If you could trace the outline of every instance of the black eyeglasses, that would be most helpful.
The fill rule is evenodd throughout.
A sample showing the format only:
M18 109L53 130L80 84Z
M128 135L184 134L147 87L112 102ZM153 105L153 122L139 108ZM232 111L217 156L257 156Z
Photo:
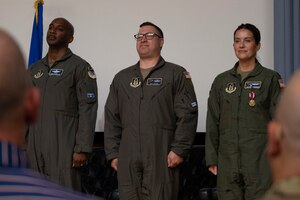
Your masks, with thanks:
M153 32L149 32L144 34L139 33L134 35L134 37L137 41L141 41L143 38L145 36L147 40L151 40L156 36L159 38L163 38L157 34Z

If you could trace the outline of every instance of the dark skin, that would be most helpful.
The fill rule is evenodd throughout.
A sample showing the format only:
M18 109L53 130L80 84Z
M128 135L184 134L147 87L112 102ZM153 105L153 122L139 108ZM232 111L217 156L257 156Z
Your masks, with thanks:
M48 45L49 45L48 54L48 61L50 62L54 62L59 59L63 57L68 50L69 49L69 45L73 40L73 26L66 19L62 18L55 18L50 24L47 33L47 37L46 37ZM74 152L73 155L73 162L72 167L76 167L77 168L82 166L86 164L87 158L87 153L83 152Z
M66 53L68 49L68 45L73 41L73 35L71 29L72 26L66 19L62 18L55 18L50 24L47 33L47 42L49 46L48 53L48 59L52 61L58 60L59 59Z

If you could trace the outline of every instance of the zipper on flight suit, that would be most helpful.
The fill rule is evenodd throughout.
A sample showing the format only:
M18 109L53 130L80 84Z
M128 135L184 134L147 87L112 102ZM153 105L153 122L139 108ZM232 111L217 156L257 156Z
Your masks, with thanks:
M47 61L47 63L46 63L45 64L47 68L47 72L45 81L43 85L41 86L43 87L42 91L44 91L42 98L41 106L42 105L44 105L45 101L45 96L47 93L47 81L48 83L50 69L57 63L55 61L51 67L50 66ZM40 130L43 130L43 121L45 120L41 119L40 122ZM41 109L41 117L43 117L44 109Z
M140 77L141 81L141 86L140 84L141 89L139 101L139 146L140 156L142 152L141 137L141 130L142 132L141 127L141 101L144 100L144 88L145 82L148 78L153 72L153 71L157 70L155 68L155 66L148 74L145 78L144 80L143 77L139 68L138 73L138 77Z
M242 172L240 171L241 167L241 154L240 143L239 139L240 141L239 135L240 137L239 132L240 128L239 121L239 116L241 100L241 96L243 93L243 83L245 79L242 82L241 80L241 76L239 73L237 76L240 88L239 91L238 95L237 114L237 142L238 158L238 164L237 162L238 168L238 174L239 174Z
M245 83L249 78L250 77L249 75L246 77L241 81L241 75L238 75L240 86L241 87L239 95L238 104L238 113L239 115L239 111L241 104L241 100L243 93L245 89L244 87ZM239 141L239 132L240 128L239 121L239 117L237 117L237 126L238 124L237 129L238 149L238 153L239 161L238 166L239 174L243 173L241 171L241 165L242 167L241 160L241 151Z
M54 62L51 68L48 63L43 63L43 65L47 67L47 74L45 74L45 82L42 83L41 87L42 87L41 91L44 91L42 96L41 99L41 105L44 105L47 92L47 83L49 79L49 72L52 67L55 66L56 62L55 64ZM44 115L45 109L40 109L40 115L42 118L40 120L39 126L39 130L43 130L44 121L43 117ZM45 159L43 154L40 151L40 154L38 160L42 159L43 161L42 160L43 164L45 162L44 159ZM49 172L47 170L46 172L45 166L41 169L39 170L44 171L45 174L49 176ZM38 162L40 162L39 160ZM40 137L39 138L40 140Z
M142 76L140 70L138 72L138 77L140 77L141 81L140 90L139 105L139 112L138 116L139 114L138 119L139 120L138 127L139 125L138 129L139 133L138 132L139 138L139 156L137 157L141 157L138 159L141 159L142 150L141 139L141 130L142 132L141 127L141 102L144 98L143 83Z

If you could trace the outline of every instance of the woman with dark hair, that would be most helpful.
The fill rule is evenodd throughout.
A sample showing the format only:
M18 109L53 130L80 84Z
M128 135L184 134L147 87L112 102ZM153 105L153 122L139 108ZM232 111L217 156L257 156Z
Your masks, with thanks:
M268 189L271 184L271 177L265 153L264 154L267 140L267 123L271 120L273 113L280 91L280 75L272 70L266 68L261 65L256 58L257 53L261 47L260 38L260 32L253 24L241 24L234 32L234 40L233 47L238 61L233 68L218 75L215 79L212 85L208 102L208 106L206 130L206 164L211 172L217 176L217 182L218 196L219 200L227 199L228 200L247 200L259 198Z

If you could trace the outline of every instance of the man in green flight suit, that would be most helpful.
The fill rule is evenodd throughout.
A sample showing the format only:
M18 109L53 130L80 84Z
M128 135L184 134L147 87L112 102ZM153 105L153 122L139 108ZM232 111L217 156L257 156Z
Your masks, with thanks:
M78 56L72 53L68 46L73 40L74 29L71 23L63 18L56 18L50 23L47 35L47 42L49 46L48 54L44 58L30 66L28 70L33 84L40 89L41 95L41 108L38 121L35 125L30 127L27 136L27 148L30 164L32 168L48 176L52 179L63 185L81 191L81 185L79 168L85 164L87 160L88 153L92 151L97 110L98 103L97 98L97 90L96 77L94 72L90 65L84 60Z
M136 46L140 59L138 63L119 72L115 77L110 87L110 91L105 108L105 123L104 138L106 155L112 166L118 173L118 180L120 199L125 200L153 200L157 199L166 200L174 200L178 199L179 175L179 166L187 155L193 142L197 124L198 108L195 94L189 73L182 67L172 63L166 62L161 56L161 51L164 41L163 33L159 27L150 22L146 22L140 25L139 33L134 36L137 39Z
M253 24L242 24L234 31L234 43L233 45L238 61L232 69L218 75L215 79L212 85L208 101L208 105L206 131L206 142L205 146L206 164L211 172L217 176L217 187L219 200L246 200L255 199L263 194L268 189L271 184L271 178L266 156L264 153L267 140L267 123L271 120L280 90L280 75L272 70L263 67L256 58L256 54L260 47L260 32Z

